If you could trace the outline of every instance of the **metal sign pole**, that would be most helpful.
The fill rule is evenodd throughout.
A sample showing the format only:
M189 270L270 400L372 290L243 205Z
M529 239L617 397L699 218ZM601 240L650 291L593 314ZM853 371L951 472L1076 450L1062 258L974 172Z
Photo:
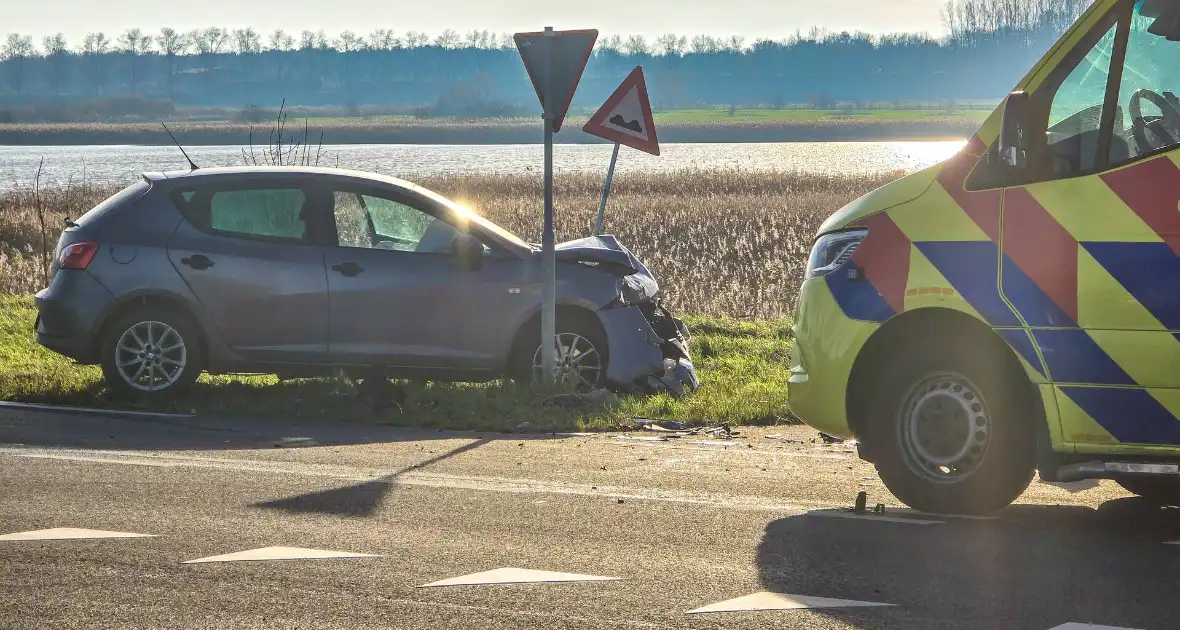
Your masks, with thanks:
M592 236L597 236L602 234L606 204L610 193L615 169L619 153L620 147L620 143L615 143L611 160L608 170L596 223Z
M544 382L548 385L555 382L556 364L556 333L555 310L556 294L553 189L553 146L555 106L553 102L553 43L555 35L552 27L546 27L544 31L546 46L544 57L547 61L546 68L546 96L544 100L544 225L542 239L542 275L543 281L541 319L541 335L542 365Z

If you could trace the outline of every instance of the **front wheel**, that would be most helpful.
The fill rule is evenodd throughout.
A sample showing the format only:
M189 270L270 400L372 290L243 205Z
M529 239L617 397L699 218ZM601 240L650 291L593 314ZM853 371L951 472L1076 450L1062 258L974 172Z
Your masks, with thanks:
M920 511L950 514L986 514L1004 508L1026 490L1035 471L1035 432L1024 375L1009 373L1006 362L985 360L979 348L953 343L925 344L906 353L879 382L870 423L876 466L883 482L899 500Z
M122 315L108 326L102 342L101 366L106 384L116 393L127 396L150 397L170 396L186 389L194 382L202 371L201 362L202 354L195 328L188 319L170 310L156 307L145 307Z
M1140 478L1129 478L1118 480L1118 484L1128 491L1151 502L1168 506L1180 506L1180 479L1164 477L1144 477Z
M607 343L599 327L581 317L558 317L554 342L557 360L555 376L559 387L580 392L585 392L604 387L606 382ZM536 385L543 381L543 354L538 331L534 328L536 341L528 340L520 344L514 356L511 371L517 379Z

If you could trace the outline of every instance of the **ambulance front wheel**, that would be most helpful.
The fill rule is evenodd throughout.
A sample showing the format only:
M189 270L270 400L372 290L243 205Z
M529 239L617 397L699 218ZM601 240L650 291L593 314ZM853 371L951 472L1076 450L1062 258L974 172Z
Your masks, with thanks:
M978 346L970 343L931 339L919 346L903 351L878 381L870 411L868 439L873 440L874 462L882 481L897 498L914 509L930 513L979 515L991 513L1006 507L1026 490L1035 472L1035 432L1027 379L1014 362L986 359Z

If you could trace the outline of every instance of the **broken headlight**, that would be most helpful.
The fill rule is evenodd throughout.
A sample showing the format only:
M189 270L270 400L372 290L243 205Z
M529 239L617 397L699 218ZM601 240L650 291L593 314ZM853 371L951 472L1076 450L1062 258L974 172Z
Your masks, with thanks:
M651 300L658 289L658 285L648 277L638 274L632 274L619 279L617 283L618 293L615 303L620 306L634 306Z
M826 234L820 237L814 246L809 259L805 279L826 275L837 269L851 258L869 232L864 229Z

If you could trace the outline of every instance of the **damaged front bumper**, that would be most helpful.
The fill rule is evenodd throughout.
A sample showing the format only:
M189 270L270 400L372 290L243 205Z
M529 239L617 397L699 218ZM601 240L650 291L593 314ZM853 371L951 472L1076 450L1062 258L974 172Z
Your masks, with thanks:
M624 392L647 395L661 393L682 396L696 391L701 385L687 348L689 332L682 321L672 316L666 309L652 302L645 302L637 305L608 308L598 312L607 336L609 355L606 378L611 387Z

